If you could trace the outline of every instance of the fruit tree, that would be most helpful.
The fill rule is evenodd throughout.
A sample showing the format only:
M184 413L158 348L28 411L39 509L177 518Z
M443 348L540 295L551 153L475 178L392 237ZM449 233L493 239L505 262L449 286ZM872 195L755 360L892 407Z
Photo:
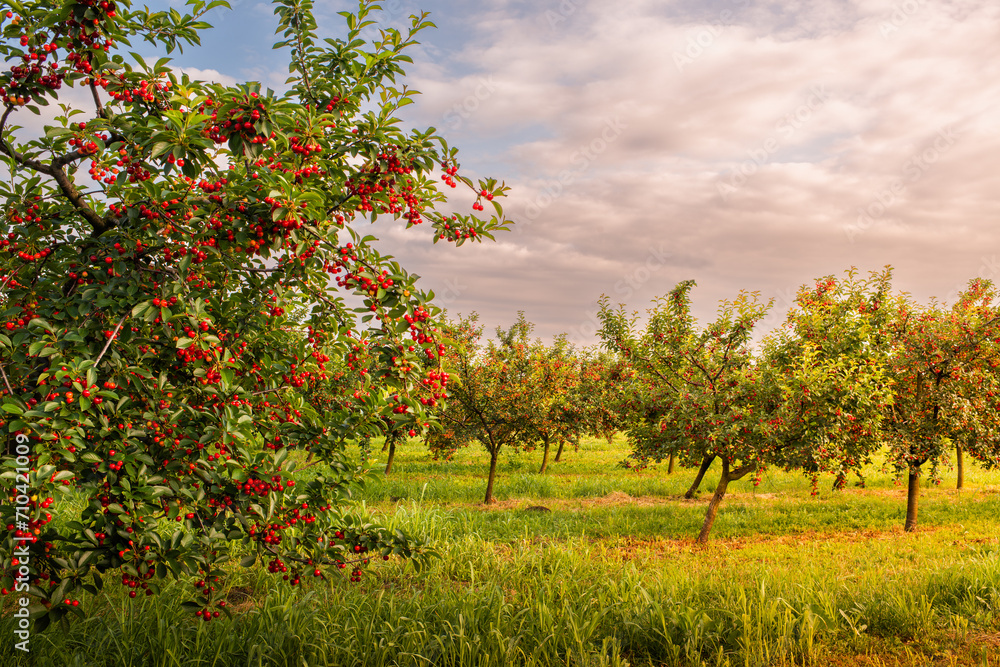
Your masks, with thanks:
M716 457L722 461L722 472L697 541L706 542L729 484L761 470L770 462L778 426L769 417L775 401L769 375L756 361L751 347L753 328L765 314L770 304L762 304L756 294L741 293L734 301L722 303L717 320L701 329L691 314L689 293L695 281L685 281L676 286L667 296L656 299L644 331L638 331L637 319L628 317L622 308L611 310L606 296L600 301L601 336L609 350L619 352L656 392L646 392L659 400L656 405L646 404L644 423L648 427L630 430L633 436L642 430L642 437L630 439L634 456L640 463L675 456L682 466L699 466L702 474Z
M893 399L888 368L891 341L886 329L893 315L890 287L891 270L887 268L863 278L853 268L842 278L827 276L800 288L785 325L765 340L763 354L779 388L781 400L774 416L787 452L796 454L786 462L812 475L814 491L818 473L825 472L835 475L834 488L842 488L850 473L859 475L883 444L882 421Z
M932 478L936 476L938 468L957 444L987 467L1000 466L1000 431L996 428L1000 418L1000 378L997 373L997 359L1000 342L1000 316L996 304L998 296L995 286L988 280L974 279L949 310L936 302L922 308L901 295L895 300L895 316L890 324L893 348L888 372L893 382L894 396L885 419L885 434L890 460L898 473L907 477L907 507L904 529L911 532L917 526L920 479L929 464Z
M484 504L493 504L497 466L501 451L515 447L533 448L538 433L532 428L540 413L548 414L546 398L543 394L544 355L545 349L541 342L530 338L533 327L520 312L518 319L509 329L496 328L497 340L488 340L484 346L481 341L482 331L475 315L450 324L446 328L459 343L448 354L445 366L449 376L447 404L440 418L442 431L433 433L428 442L435 455L449 457L454 451L475 441L481 444L489 455L490 460Z
M78 612L76 590L96 590L111 572L136 595L154 595L165 576L189 579L195 586L188 606L206 621L226 612L216 582L236 540L245 566L258 561L294 585L304 576L358 578L368 560L418 553L408 537L369 524L343 510L343 497L356 471L343 452L343 442L397 424L414 433L427 427L426 404L445 395L446 381L439 364L443 348L429 295L363 231L368 223L399 221L457 245L487 238L508 225L498 201L507 188L490 179L474 183L460 173L456 152L433 130L405 131L397 114L416 95L402 81L416 33L431 25L425 15L414 16L407 30L384 29L373 43L360 39L379 4L362 0L338 38L319 40L310 0L275 0L276 25L291 75L282 93L249 82L228 86L192 79L163 59L151 64L127 52L131 42L150 41L166 53L198 42L205 12L225 2L190 0L186 13L135 8L129 0L31 0L4 3L1 50L10 67L0 76L0 153L9 175L0 187L3 204L0 247L0 354L5 489L15 502L4 504L3 588L31 594L37 631L70 611ZM491 217L450 211L446 193L461 185L474 211L491 210ZM74 515L53 522L53 510L61 504ZM361 373L363 387L333 375Z

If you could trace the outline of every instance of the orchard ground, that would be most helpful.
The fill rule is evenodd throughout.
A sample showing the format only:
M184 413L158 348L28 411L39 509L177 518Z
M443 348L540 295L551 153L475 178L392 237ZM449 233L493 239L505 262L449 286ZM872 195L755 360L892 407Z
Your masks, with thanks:
M231 562L228 599L236 618L203 623L181 609L182 597L168 594L134 600L109 576L103 594L82 599L95 612L86 619L73 619L68 631L32 636L32 664L96 666L363 665L1000 665L1000 475L967 464L965 489L956 491L954 471L944 470L938 487L924 481L918 531L902 532L907 490L875 467L868 470L866 487L832 491L830 478L821 480L817 497L802 474L769 471L756 489L748 479L734 484L721 510L709 545L694 544L717 469L708 473L700 499L682 500L694 471L666 472L666 465L637 473L615 466L628 452L621 436L612 441L589 439L538 475L539 453L511 452L502 455L494 506L480 505L488 460L481 448L460 449L451 461L433 461L419 440L399 447L391 476L375 473L360 497L381 520L431 541L441 553L423 572L395 560L367 570L362 583L309 581L297 590L257 568L248 571ZM13 655L9 595L0 638L3 659ZM370 453L373 470L383 456L376 445Z

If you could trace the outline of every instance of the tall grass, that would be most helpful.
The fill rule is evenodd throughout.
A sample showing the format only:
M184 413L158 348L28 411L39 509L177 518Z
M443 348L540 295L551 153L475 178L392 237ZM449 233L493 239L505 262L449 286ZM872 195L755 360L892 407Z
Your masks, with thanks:
M782 474L772 475L755 494L750 488L726 501L713 543L701 548L691 540L703 511L702 503L679 500L690 475L633 474L610 466L622 451L595 441L543 477L528 471L524 456L519 470L507 470L501 507L487 509L475 503L480 479L462 459L444 464L429 462L416 447L403 448L392 477L375 480L364 497L383 522L434 542L442 556L418 574L405 563L389 562L355 585L340 580L294 588L262 572L231 565L227 584L235 618L203 622L180 609L186 590L175 584L156 597L129 599L125 588L109 583L101 595L82 598L90 616L32 638L31 661L15 662L10 616L0 619L0 664L106 667L391 665L500 666L723 665L736 666L855 664L860 655L889 664L922 664L942 655L956 656L956 665L999 665L993 648L982 640L1000 631L1000 495L988 489L958 492L930 489L921 510L922 531L906 535L899 530L900 506L890 479L876 476L866 493L853 489L811 497L808 483ZM535 504L545 504L552 512L525 511Z

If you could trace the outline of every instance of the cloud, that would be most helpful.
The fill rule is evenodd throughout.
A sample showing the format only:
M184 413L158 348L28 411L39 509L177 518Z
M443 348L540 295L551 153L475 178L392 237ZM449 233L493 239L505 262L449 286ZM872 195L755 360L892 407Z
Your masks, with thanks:
M217 83L226 86L232 86L237 85L240 81L232 76L220 72L216 69L202 69L191 67L179 67L178 70L187 75L193 80L205 81L213 83Z
M653 276L623 299L637 309L684 277L700 281L694 305L705 319L713 315L717 300L747 289L777 296L817 277L858 265L865 270L896 265L897 286L918 298L941 297L977 273L987 253L1000 249L998 210L1000 133L994 124L1000 100L999 8L987 2L814 2L804 6L783 2L649 3L551 2L506 4L502 10L461 10L468 37L443 59L415 62L413 85L424 93L408 113L415 125L436 125L456 146L473 146L478 154L465 156L472 169L507 180L515 188L505 206L520 226L497 247L416 250L420 243L407 243L400 252L426 276L465 276L468 287L455 303L479 310L485 321L509 321L518 302L530 307L540 333L550 336L578 325L601 292L613 295L621 278L645 264L651 244L664 242L673 254ZM846 231L889 191L892 203L853 239ZM606 131L610 119L623 127L610 141ZM955 137L943 151L941 133ZM581 158L587 146L601 148Z
M777 0L511 0L483 3L466 0L386 0L376 18L384 25L405 26L416 9L429 9L438 29L421 33L406 83L423 94L403 110L408 124L436 127L460 153L467 176L495 176L514 188L504 206L518 225L492 245L432 245L426 229L379 223L374 229L402 265L423 276L452 312L479 311L485 324L509 324L522 308L546 338L570 330L585 338L601 293L641 310L681 279L696 278L695 311L703 320L713 317L718 301L749 288L777 298L780 308L799 285L857 264L864 271L895 265L897 286L920 299L945 298L974 275L1000 276L1000 226L997 111L1000 107L1000 6L983 0L814 0L806 4ZM211 17L218 29L205 37L210 59L189 50L177 61L190 76L231 84L250 77L282 90L285 77L267 48L275 24L269 4L242 0L234 12ZM342 35L342 19L334 12L354 6L345 0L317 4L321 37ZM452 204L467 212L472 198L455 194ZM16 120L39 123L22 111Z

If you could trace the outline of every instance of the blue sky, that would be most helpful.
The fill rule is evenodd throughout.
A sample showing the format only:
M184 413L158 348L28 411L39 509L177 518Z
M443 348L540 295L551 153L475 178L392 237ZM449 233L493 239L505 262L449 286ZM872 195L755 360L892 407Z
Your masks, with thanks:
M854 265L865 271L896 266L896 286L920 298L950 300L972 277L1000 278L1000 6L983 0L861 0L669 2L649 0L429 1L389 0L379 20L399 27L418 7L430 12L439 29L423 33L408 82L423 93L405 115L413 126L435 126L460 150L468 174L500 178L514 189L505 205L518 226L493 244L458 249L431 245L428 236L387 226L375 229L405 266L422 276L452 313L478 311L487 326L511 323L520 308L546 338L565 331L578 344L593 343L593 313L601 293L640 311L682 279L696 279L695 310L704 319L712 317L719 301L746 289L777 301L768 325L777 325L799 285ZM286 75L281 58L267 47L275 40L271 6L255 0L235 0L233 11L215 10L203 46L175 57L177 67L229 80L257 79L278 88ZM316 2L322 30L333 36L343 29L337 13L350 2Z

